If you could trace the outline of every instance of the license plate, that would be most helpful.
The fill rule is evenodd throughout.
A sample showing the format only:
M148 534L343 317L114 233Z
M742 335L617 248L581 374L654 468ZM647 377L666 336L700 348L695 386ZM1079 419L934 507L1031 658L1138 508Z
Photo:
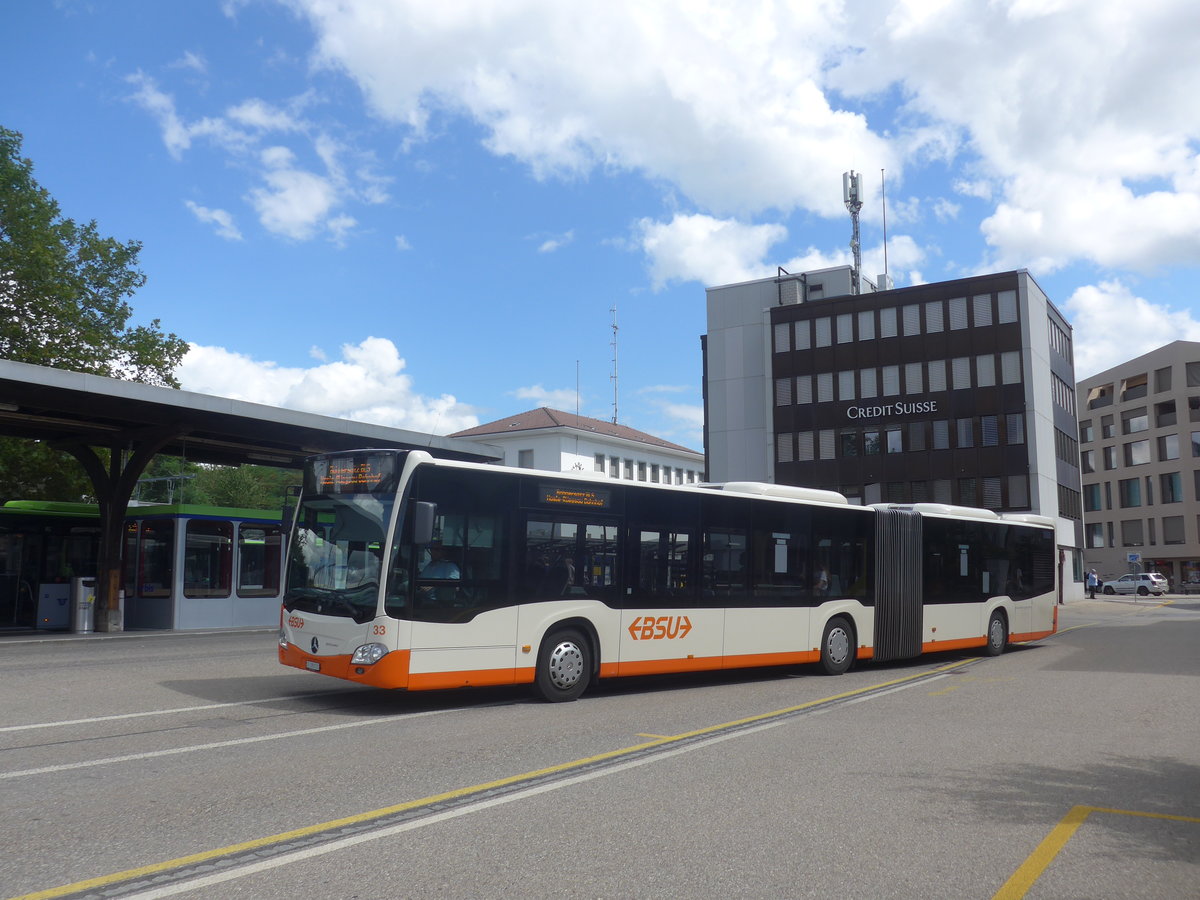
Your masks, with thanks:
M309 670L319 672L320 670L320 663L315 661L306 661L306 668Z

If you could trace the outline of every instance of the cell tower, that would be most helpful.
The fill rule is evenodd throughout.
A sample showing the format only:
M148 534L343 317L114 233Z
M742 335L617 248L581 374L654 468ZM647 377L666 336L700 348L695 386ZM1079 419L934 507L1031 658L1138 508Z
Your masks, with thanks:
M612 339L611 344L613 353L612 358L612 371L611 378L613 390L612 423L617 425L618 421L618 367L617 342L618 328L616 314L616 306L609 309L613 316L612 329Z
M862 175L851 170L843 174L844 200L846 207L850 214L852 222L852 238L850 244L853 260L852 283L852 294L860 294L861 255L859 221L859 213L862 207Z

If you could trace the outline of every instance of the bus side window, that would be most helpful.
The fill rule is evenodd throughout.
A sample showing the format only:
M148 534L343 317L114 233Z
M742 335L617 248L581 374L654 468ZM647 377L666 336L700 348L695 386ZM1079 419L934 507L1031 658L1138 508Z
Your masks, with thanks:
M636 573L636 599L643 602L651 602L666 606L692 605L693 594L689 580L692 547L694 543L692 536L686 533L660 530L641 529L632 531L637 536Z
M745 598L748 566L747 551L747 536L744 532L724 529L713 529L706 532L703 562L703 589L702 602L740 604Z

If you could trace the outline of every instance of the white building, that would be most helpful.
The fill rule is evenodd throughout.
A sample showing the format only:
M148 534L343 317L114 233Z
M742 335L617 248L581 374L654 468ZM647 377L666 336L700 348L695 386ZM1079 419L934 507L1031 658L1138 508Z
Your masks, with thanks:
M700 453L619 424L543 407L454 433L451 437L475 439L504 451L503 465L563 472L570 471L602 473L616 479L668 484L695 483L704 480L704 456Z

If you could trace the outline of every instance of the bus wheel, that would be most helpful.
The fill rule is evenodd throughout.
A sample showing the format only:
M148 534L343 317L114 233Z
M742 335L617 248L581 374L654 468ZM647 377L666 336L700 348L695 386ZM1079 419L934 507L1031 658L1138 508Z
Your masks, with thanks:
M988 656L999 656L1005 649L1008 635L1005 620L1002 614L994 611L989 621L987 633L987 642L985 651Z
M840 616L830 619L825 626L821 643L820 658L821 666L827 675L841 675L849 669L854 657L854 637L850 626L846 619Z
M578 698L589 685L592 674L591 647L581 633L572 629L566 629L550 634L542 643L539 653L535 682L538 693L546 700L552 702L572 701Z

